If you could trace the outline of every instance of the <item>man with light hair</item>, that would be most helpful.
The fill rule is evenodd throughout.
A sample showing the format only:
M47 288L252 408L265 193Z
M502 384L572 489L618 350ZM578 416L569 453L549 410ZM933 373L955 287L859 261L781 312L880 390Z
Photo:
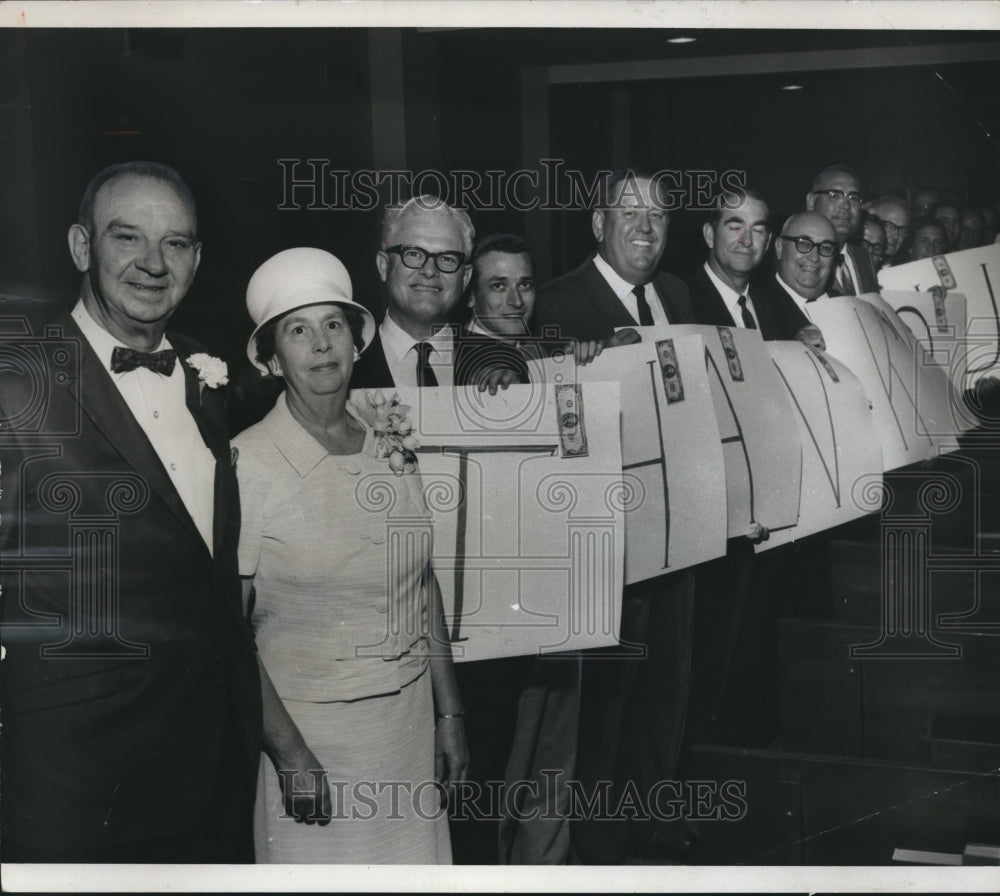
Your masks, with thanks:
M352 388L391 388L395 386L449 386L454 384L452 361L454 350L454 331L448 325L472 274L470 260L476 232L467 213L451 206L436 196L421 195L386 208L381 229L381 243L375 259L380 278L386 287L387 310L375 339L355 366L351 384Z

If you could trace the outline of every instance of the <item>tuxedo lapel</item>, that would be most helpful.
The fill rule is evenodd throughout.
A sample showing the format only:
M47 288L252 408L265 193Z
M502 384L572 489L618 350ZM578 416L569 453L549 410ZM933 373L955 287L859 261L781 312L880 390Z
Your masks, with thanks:
M134 471L143 477L149 487L186 527L201 538L194 523L155 450L111 379L110 372L104 369L96 354L71 317L66 315L59 321L65 333L78 340L81 347L80 358L80 379L69 377L64 385L84 413Z
M213 499L213 556L220 556L229 521L228 516L236 488L232 472L233 464L227 429L223 386L211 388L201 383L198 372L187 362L191 353L181 337L168 333L171 343L177 347L179 362L184 372L186 405L196 423L203 440L215 458L214 494Z
M172 333L168 337L178 350L178 361L181 365L185 379L185 394L187 407L195 421L206 445L217 460L224 459L229 451L229 441L224 422L225 414L222 387L209 388L201 383L197 372L188 362L189 353L183 345L177 345L177 338Z

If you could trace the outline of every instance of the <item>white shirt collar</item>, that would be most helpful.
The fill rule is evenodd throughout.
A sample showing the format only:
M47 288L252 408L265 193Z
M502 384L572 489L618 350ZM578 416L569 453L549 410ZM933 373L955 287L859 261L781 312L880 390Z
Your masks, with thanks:
M426 340L416 339L407 333L394 321L387 314L379 328L384 352L389 371L396 386L417 386L416 364L417 356L414 347L420 342L427 341L433 349L428 356L428 361L434 372L439 386L451 386L453 382L454 326L445 324Z
M807 300L786 283L782 278L779 273L775 273L775 277L777 281L793 299L806 316L807 318L812 319L808 311L808 305L812 300ZM828 293L824 291L816 300L828 298Z
M593 260L595 265L610 285L617 298L621 299L631 293L635 285L628 282L621 277L599 253L595 255Z
M128 348L123 343L111 334L94 319L80 298L73 309L71 316L97 355L104 368L110 372L112 354L116 347ZM172 348L170 344L164 335L155 351ZM126 374L120 373L111 376L120 377Z
M427 341L431 343L435 353L447 354L453 348L453 328L449 325L444 325L426 340L416 339L404 330L387 314L380 325L380 333L384 350L396 359L402 359L418 342Z
M741 327L745 326L739 304L739 297L745 295L748 308L756 321L757 317L756 309L749 294L749 283L743 293L738 292L720 279L707 261L704 266L706 273L719 292L735 324Z

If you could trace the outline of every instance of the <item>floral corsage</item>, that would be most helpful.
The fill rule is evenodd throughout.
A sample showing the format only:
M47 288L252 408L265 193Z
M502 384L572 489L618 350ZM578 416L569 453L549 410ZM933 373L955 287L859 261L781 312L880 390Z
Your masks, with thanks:
M197 372L199 383L199 396L206 386L212 390L228 384L228 369L226 364L223 360L205 353L192 353L185 361Z
M416 472L417 462L415 451L421 445L414 431L414 425L409 416L410 406L402 404L398 394L394 394L388 400L380 389L373 393L365 391L363 400L354 399L353 406L360 418L372 428L374 436L373 443L373 453L376 458L387 460L390 468L397 476Z

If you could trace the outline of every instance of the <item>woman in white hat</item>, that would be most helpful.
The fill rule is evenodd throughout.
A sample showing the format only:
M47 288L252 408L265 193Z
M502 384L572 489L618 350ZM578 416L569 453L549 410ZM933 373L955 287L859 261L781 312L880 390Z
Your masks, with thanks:
M461 706L444 625L440 592L430 564L432 537L419 477L411 473L413 456L406 448L407 464L390 463L390 453L347 398L353 364L376 332L372 314L353 301L350 277L338 258L318 249L296 248L279 253L257 269L247 288L247 308L256 326L248 345L248 357L261 370L283 379L286 388L267 417L235 438L242 508L239 564L261 664L266 759L262 757L255 820L256 861L286 863L449 863L451 852L444 798L446 783L464 777L468 765Z

